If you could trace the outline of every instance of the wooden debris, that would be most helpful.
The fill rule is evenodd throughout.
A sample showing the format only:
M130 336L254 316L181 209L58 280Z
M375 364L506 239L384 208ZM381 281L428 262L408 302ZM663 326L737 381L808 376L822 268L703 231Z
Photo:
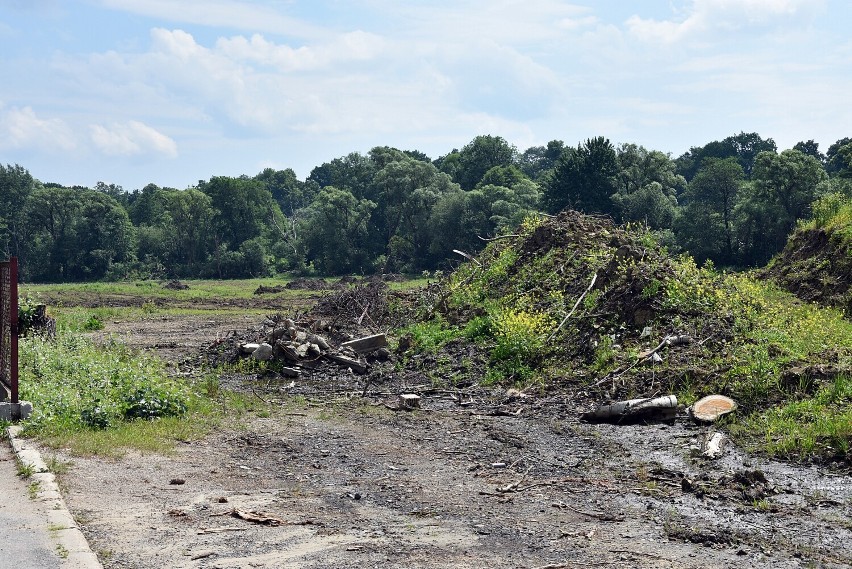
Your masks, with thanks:
M462 256L478 265L479 267L483 267L479 260L474 257L471 255L463 251L457 249L453 249L452 251L457 254Z
M572 309L563 319L558 326L554 332L549 336L548 341L552 340L561 329L565 323L575 312L585 296L590 292L594 285L596 281L597 277L597 273L595 273L592 278L591 281L585 291L579 296Z
M238 527L221 527L219 528L204 528L200 529L197 533L198 535L211 534L223 533L231 531L246 531L246 528Z
M269 515L258 512L238 509L233 509L230 515L237 518L254 523L276 527L287 523L285 520Z
M663 397L626 400L611 404L600 406L594 410L583 414L582 419L590 421L620 421L627 418L668 420L673 418L677 412L677 399L675 395L668 395Z
M284 366L283 368L282 366L280 372L283 377L297 378L300 376L300 372L298 369Z
M341 349L345 348L349 348L358 353L367 353L387 346L387 340L385 334L378 334L356 339L344 342L340 345Z
M734 411L738 406L734 400L728 397L720 395L710 395L701 399L692 405L689 410L691 416L697 421L710 422L716 421L721 416Z
M705 457L709 459L716 459L720 457L722 453L721 447L725 440L725 438L723 434L719 432L711 432L706 438L704 442L702 454Z

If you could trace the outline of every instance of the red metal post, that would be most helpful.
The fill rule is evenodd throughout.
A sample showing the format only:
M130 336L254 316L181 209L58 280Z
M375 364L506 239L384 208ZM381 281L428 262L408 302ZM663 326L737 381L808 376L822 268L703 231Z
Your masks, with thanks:
M11 365L10 392L11 403L15 404L19 403L18 336L18 262L17 257L11 257L9 262L10 282L10 317Z
M18 403L18 321L17 258L12 257L8 262L0 262L0 379L4 385L4 392L2 396L6 397L5 388L8 388L10 400L14 404Z

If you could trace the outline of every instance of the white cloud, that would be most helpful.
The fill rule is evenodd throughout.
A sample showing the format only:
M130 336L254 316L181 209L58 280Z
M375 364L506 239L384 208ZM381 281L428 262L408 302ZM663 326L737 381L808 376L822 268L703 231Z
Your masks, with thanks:
M328 32L324 29L299 19L286 16L279 10L254 2L231 0L182 0L178 2L171 0L101 0L102 5L111 9L124 11L172 22L270 32L290 37L315 38L327 36Z
M110 156L135 156L149 154L161 155L171 158L178 157L177 143L171 138L150 127L139 121L129 121L121 124L115 123L107 127L100 125L90 125L92 143L103 153Z
M732 31L740 29L786 22L800 25L824 5L824 0L692 0L691 4L674 18L667 20L646 19L638 15L631 16L625 23L629 32L640 40L669 44L715 31Z
M77 142L73 132L63 120L56 118L45 119L38 116L30 106L20 107L12 107L7 110L0 104L0 148L4 148L42 150L50 152L57 152L74 150L77 146Z
M301 71L323 68L335 63L354 61L367 61L381 54L386 45L379 36L361 31L356 31L340 35L330 43L312 47L304 46L296 48L266 40L261 34L255 34L249 39L243 36L219 39L216 44L217 51L230 58L275 67L282 71Z

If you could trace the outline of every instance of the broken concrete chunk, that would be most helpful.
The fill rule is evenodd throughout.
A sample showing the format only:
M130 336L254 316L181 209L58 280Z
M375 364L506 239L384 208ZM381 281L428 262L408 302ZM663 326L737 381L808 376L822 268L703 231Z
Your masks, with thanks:
M246 343L241 346L241 350L245 353L250 354L254 352L258 348L260 344L256 343Z
M329 349L329 345L326 339L319 335L311 334L307 336L307 340L317 345L321 350L325 350Z
M357 353L367 353L387 346L387 340L385 334L377 334L375 335L369 336L351 340L341 344L341 348L350 348Z
M298 342L302 343L306 341L307 339L307 334L306 332L302 330L298 330L295 335L294 339Z
M310 345L306 343L297 345L295 348L295 352L299 358L303 358L307 356Z
M321 347L314 343L310 343L312 344L308 344L308 353L313 356L317 356L321 355L322 352Z
M364 362L338 354L328 353L324 355L329 359L340 365L346 366L352 369L353 372L360 374L366 373L367 369L367 365Z
M275 343L275 354L278 359L283 358L292 361L296 362L300 359L294 348L288 343L280 340Z
M262 343L252 352L251 357L257 360L264 361L270 361L273 357L273 348L270 344L266 343Z

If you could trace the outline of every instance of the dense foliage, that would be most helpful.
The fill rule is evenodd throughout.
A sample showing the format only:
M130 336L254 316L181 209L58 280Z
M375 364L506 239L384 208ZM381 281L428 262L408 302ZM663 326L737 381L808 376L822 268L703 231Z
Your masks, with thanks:
M813 201L828 194L852 196L852 139L844 137L823 153L812 139L779 153L774 141L752 133L742 133L692 149L677 158L633 144L614 145L604 137L592 138L573 147L557 140L521 152L498 136L478 136L468 144L432 161L422 153L378 146L365 155L355 152L316 167L303 182L292 171L267 169L254 176L214 177L182 190L149 185L129 192L101 181L93 189L38 182L22 165L0 165L0 256L15 255L21 259L22 278L28 281L71 281L117 279L132 277L257 277L288 271L326 274L423 271L444 268L456 248L473 253L483 248L485 238L512 232L531 211L554 214L565 208L611 216L617 221L643 223L672 250L688 251L700 264L710 259L718 266L743 267L761 265L781 249L797 221L810 215Z

